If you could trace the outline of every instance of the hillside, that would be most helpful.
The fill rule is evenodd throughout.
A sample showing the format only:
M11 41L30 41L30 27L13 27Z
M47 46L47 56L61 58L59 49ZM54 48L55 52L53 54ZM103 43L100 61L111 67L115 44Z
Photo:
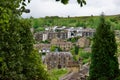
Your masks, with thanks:
M32 22L33 26L35 29L35 31L43 31L45 27L54 26L59 26L74 27L81 27L79 26L83 27L87 27L96 28L99 21L99 16L89 16L75 17L68 17L70 16L66 17L60 17L56 16L48 17L48 16L44 18L34 18L32 17L30 18ZM110 15L105 17L107 21L109 21L111 24L113 29L115 29L120 30L120 15Z

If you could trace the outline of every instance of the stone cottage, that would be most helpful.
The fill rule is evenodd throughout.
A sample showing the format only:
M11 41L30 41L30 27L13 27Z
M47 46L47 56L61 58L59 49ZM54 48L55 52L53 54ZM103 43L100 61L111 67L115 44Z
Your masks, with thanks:
M68 42L59 38L55 38L51 40L51 45L54 46L60 47L61 49L65 51L69 51L72 47L72 43L70 42Z
M58 68L58 69L62 68L66 68L68 64L68 62L72 61L72 54L69 52L48 52L50 53L46 53L46 55L44 59L43 63L47 65L47 69L49 70L54 68Z
M81 48L86 48L90 47L90 40L86 37L82 37L79 39L78 40L76 44L77 45Z

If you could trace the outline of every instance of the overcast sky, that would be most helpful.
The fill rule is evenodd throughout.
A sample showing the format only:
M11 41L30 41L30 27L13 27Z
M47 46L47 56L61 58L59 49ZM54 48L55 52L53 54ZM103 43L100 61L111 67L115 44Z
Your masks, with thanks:
M86 0L87 3L88 4L82 7L79 7L81 6L77 4L79 3L75 2L78 0L70 0L69 3L70 4L65 5L61 4L63 3L57 2L54 0L31 0L31 4L30 2L26 8L30 9L31 12L26 14L25 13L21 16L25 17L29 17L31 16L36 18L48 16L56 16L67 17L68 15L73 17L74 16L86 16L95 15L99 15L102 13L100 12L104 12L107 15L111 15L120 14L120 0Z

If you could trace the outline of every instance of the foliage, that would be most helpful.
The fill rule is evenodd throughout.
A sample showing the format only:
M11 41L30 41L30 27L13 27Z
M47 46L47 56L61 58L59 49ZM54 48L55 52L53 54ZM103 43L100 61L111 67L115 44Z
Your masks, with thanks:
M120 76L118 76L118 77L113 80L120 80Z
M79 51L79 47L76 45L74 45L71 50L72 55L78 55Z
M89 62L91 58L91 53L90 52L86 52L81 49L79 49L79 57L83 59L83 64Z
M24 65L24 70L23 68L24 71L23 72L26 76L26 80L50 80L50 76L47 72L46 70L45 72L45 67L43 65L41 61L41 58L38 52L34 50L27 58L26 60L27 60L25 64ZM25 65L26 64L28 65Z
M79 51L79 46L74 45L76 46L74 46L75 54L76 55L78 55Z
M51 43L47 40L43 41L40 42L42 43L48 44Z
M116 44L114 32L111 30L110 25L111 27L110 23L108 23L106 22L103 14L101 15L103 16L101 16L99 25L96 31L96 33L93 39L92 51L91 62L89 76L90 74L89 80L99 80L97 79L101 80L105 79L106 80L114 80L118 75L119 70L118 69L118 62L117 58L115 54L117 50L117 46Z
M84 52L79 52L80 57L83 59L88 59L91 55L91 53L83 51Z
M120 56L120 38L118 37L116 37L117 49L117 55Z
M59 80L59 78L68 72L67 69L54 69L50 71L51 79L52 80Z
M73 55L73 59L74 61L78 61L78 55Z
M59 51L61 51L63 50L59 47L55 46L51 46L50 49L50 51L57 51L55 50Z
M34 80L32 79L37 80L42 80L40 79L45 80L49 78L49 77L47 73L44 69L41 61L41 58L37 51L33 50L33 41L34 43L33 38L33 36L30 30L30 27L29 26L31 25L29 20L21 20L21 24L20 22L21 26L20 32L21 38L20 42L23 46L23 50L24 50L23 54L24 54L23 56L24 60L23 65L23 69L22 74L24 74L27 80ZM48 77L45 77L46 76Z
M83 59L83 63L86 63L90 61L91 57L91 53L89 52L84 51L84 50L79 48L79 47L75 45L71 50L72 56L73 54L73 59L76 61L78 61L80 57L81 58Z
M33 50L33 36L30 30L30 28L31 24L29 20L25 20L21 18L21 15L25 10L26 3L27 1L30 2L30 0L1 0L0 5L0 80L49 80L49 77L47 73L44 69L42 64L41 61L40 57L37 52Z
M74 38L70 38L66 40L69 41L73 43L77 42L79 38L80 37L72 37Z
M86 5L86 1L84 0L77 0L78 4L80 4L81 8L83 5ZM68 4L69 0L55 0L57 1L61 1L61 3L66 4Z
M55 26L60 26L75 27L84 27L97 28L99 21L99 16L92 16L84 17L86 16L82 17L71 17L65 18L56 16L59 18L54 18L54 16L50 16L52 17L42 18L37 18L31 19L33 24L33 26L35 29L35 31L41 31L39 28L39 27L44 29L46 26L48 27L52 26L50 27ZM118 30L120 30L120 22L119 15L114 15L116 16L106 16L105 19L110 22L113 28L113 29ZM115 19L115 21L110 20L112 19Z

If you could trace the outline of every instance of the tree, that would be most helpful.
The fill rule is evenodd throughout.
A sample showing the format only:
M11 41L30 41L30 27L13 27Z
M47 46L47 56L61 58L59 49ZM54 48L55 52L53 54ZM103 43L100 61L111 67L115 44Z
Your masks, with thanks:
M118 75L118 60L115 53L117 52L117 46L116 44L114 32L111 30L110 25L109 23L105 21L105 19L103 13L101 16L99 25L94 36L92 48L92 51L91 62L89 75L90 75L89 79L92 80L114 80L116 76L117 77Z
M50 49L50 51L57 51L55 50L59 51L61 51L63 50L59 47L55 46L51 46Z
M34 40L33 39L33 35L30 30L30 28L31 24L29 20L25 19L26 20L22 19L20 22L21 25L20 34L21 39L20 42L23 46L22 51L23 49L23 53L24 55L22 56L24 61L22 64L23 69L22 70L22 74L24 74L26 80L49 80L49 76L45 70L44 69L43 65L41 61L41 58L39 54L36 50L33 49L33 44Z
M86 5L86 1L84 0L77 0L78 4L80 4L80 6ZM66 4L68 4L69 0L55 0L57 1L61 1L61 3Z
M74 47L75 53L75 55L78 55L79 51L79 46L75 45Z
M7 0L1 0L0 5L0 80L48 80L48 75L44 69L42 64L40 58L39 54L33 50L33 36L30 30L30 26L31 26L30 22L27 20L22 19L21 16L22 12L26 11L25 9L26 3L25 5L25 0ZM27 1L29 2L31 0L26 0Z
M3 80L34 80L48 80L48 77L41 64L39 55L35 52L34 53L33 46L33 41L32 37L34 37L31 35L29 22L26 22L24 19L22 22L21 14L24 12L29 12L29 10L26 10L25 7L27 5L26 2L28 1L29 4L30 0L2 0L0 2L0 79ZM78 2L82 5L83 2L85 5L85 1L83 0L78 0ZM63 3L65 3L65 0L60 1Z

